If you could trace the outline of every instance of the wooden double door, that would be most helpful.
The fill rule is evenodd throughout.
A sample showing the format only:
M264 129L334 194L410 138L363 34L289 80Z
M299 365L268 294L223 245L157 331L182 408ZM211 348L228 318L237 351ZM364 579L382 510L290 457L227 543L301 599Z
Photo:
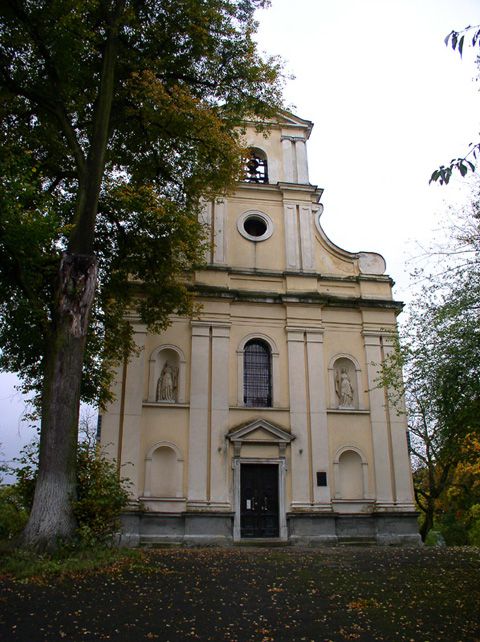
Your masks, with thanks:
M278 464L241 464L241 496L240 525L242 538L273 538L279 536L279 477Z

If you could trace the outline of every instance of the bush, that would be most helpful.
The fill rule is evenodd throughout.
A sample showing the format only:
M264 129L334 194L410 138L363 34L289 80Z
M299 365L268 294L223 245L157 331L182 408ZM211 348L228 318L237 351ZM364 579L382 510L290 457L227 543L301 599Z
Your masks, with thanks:
M79 444L77 454L77 496L73 501L73 509L77 524L76 536L78 544L88 546L111 544L120 526L120 513L127 504L129 497L128 488L131 483L119 477L115 462L107 460L92 437L87 433ZM38 443L35 442L24 448L18 461L20 465L15 471L17 482L5 495L5 499L0 498L0 538L11 539L20 533L26 522L33 501L38 465Z
M442 533L437 530L430 530L427 535L424 544L426 546L445 547L446 543Z
M441 532L446 542L447 546L460 546L468 544L468 530L463 521L459 519L454 513L448 513L442 517L437 525L437 529Z
M129 482L119 477L116 464L106 459L97 446L92 444L88 441L84 441L79 446L77 458L77 498L74 504L74 513L78 524L77 533L82 543L89 545L110 543L120 525L120 514L123 508L127 505L129 497L128 488Z
M22 496L16 485L6 485L0 487L0 539L6 540L10 540L16 537L23 529L28 518L28 511L24 504Z

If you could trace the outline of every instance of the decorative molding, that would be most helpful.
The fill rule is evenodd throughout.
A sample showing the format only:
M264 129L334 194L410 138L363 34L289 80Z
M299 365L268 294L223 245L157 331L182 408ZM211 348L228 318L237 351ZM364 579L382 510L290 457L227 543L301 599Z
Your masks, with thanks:
M289 444L296 438L291 433L287 432L282 428L262 418L259 418L247 424L240 426L231 430L226 434L225 438L233 443L264 443ZM255 438L251 439L247 439L248 435L260 429L265 433L267 438L263 439Z
M240 215L237 219L237 229L242 236L246 239L253 242L260 242L266 240L272 236L274 229L273 220L266 214L259 210L247 210ZM244 226L246 221L250 219L255 219L259 219L265 223L266 229L264 233L258 236L254 236L248 233Z

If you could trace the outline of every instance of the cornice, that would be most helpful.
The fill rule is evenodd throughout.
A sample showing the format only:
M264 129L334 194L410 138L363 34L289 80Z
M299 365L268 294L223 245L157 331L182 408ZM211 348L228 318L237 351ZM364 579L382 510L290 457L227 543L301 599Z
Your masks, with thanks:
M229 299L233 302L238 301L256 303L293 304L312 304L324 307L354 308L358 309L369 308L391 309L400 312L405 305L401 302L383 299L373 299L358 297L342 297L329 294L314 292L305 292L285 293L243 290L200 284L196 284L191 288L197 295L206 298Z
M243 190L259 192L279 192L283 194L291 192L301 192L310 194L314 197L315 203L319 202L323 193L324 189L317 186L318 185L284 182L280 181L274 184L272 183L253 183L246 181L241 181L237 183L237 190Z
M216 264L209 264L209 265L198 267L196 271L214 271L225 272L229 274L238 275L260 277L270 277L285 278L291 276L295 276L304 277L309 279L316 278L320 281L348 283L357 283L365 281L387 283L393 287L394 281L387 275L366 275L362 274L347 276L341 276L325 274L318 272L307 272L295 270L275 270L252 268L240 268Z

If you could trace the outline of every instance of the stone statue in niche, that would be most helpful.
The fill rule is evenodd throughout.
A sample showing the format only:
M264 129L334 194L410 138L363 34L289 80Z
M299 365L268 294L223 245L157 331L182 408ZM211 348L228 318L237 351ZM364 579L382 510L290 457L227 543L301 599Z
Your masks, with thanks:
M163 367L157 386L157 390L156 401L176 402L177 390L178 369L173 366L167 361L166 361Z
M339 401L339 407L350 408L354 408L354 390L347 371L346 368L342 368L340 372L337 369L336 380L336 391Z

